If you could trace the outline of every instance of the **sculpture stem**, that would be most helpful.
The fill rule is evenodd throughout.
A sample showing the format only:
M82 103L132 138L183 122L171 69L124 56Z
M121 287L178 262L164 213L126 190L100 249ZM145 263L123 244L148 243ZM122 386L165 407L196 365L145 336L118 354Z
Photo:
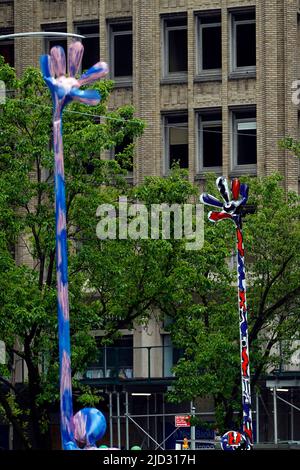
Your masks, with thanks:
M71 374L70 343L69 303L68 288L68 263L67 240L66 213L66 205L63 150L62 129L62 111L59 106L54 112L53 125L53 136L55 160L55 195L56 217L56 255L57 277L57 292L59 349L60 371L60 400L61 422L61 436L63 449L66 449L67 445L74 442L73 418L72 387Z
M242 393L243 423L243 432L249 443L252 447L253 443L252 414L251 405L251 394L250 373L249 350L248 328L247 311L246 289L245 268L243 236L241 225L239 222L236 229L237 239L237 267L238 283L239 305L240 337L241 369Z

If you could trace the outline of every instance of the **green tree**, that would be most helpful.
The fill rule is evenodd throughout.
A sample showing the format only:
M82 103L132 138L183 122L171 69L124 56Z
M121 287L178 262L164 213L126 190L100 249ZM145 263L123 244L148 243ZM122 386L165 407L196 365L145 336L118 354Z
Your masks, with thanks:
M177 290L172 301L174 305L173 322L171 329L174 343L185 350L184 356L174 369L177 377L174 389L170 396L170 400L194 399L200 396L212 396L215 402L218 426L224 430L238 424L241 420L234 424L234 411L241 411L240 367L239 348L239 322L237 304L236 273L229 268L228 257L234 253L235 242L233 224L221 222L214 227L207 221L205 229L205 245L202 251L193 255L194 271L193 275L187 273L182 283L180 276L177 280ZM299 218L300 214L299 197L293 193L285 194L278 175L266 178L244 178L250 186L250 195L249 204L256 208L254 212L247 215L244 220L244 229L248 284L250 360L252 377L252 387L258 386L259 380L268 369L279 368L281 361L287 361L294 350L295 340L299 340L300 272L300 229ZM191 292L189 300L187 292Z

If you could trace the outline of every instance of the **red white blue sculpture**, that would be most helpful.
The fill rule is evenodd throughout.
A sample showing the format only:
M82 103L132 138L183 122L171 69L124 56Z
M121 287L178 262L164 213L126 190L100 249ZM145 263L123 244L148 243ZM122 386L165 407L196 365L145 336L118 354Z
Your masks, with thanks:
M245 436L239 432L233 431L229 431L222 436L221 440L221 444L222 450L227 451L236 451L249 450L249 444Z
M243 433L247 443L247 449L251 450L253 442L251 399L250 372L249 355L248 327L246 293L245 267L242 225L242 208L246 205L248 198L248 186L240 183L239 179L234 179L231 184L231 195L229 190L226 178L220 176L216 181L217 187L223 200L222 202L207 193L203 193L200 197L200 201L207 205L221 209L221 211L213 211L208 214L208 217L211 222L215 222L228 219L234 222L236 228L237 244L237 264L238 284L239 306L240 334L241 371L242 389L243 427ZM235 444L243 442L243 439L233 439L235 431L231 431L223 436L222 446L224 450L235 450L240 447ZM230 447L230 441L235 442Z
M50 55L41 56L41 68L44 79L50 90L53 102L53 140L55 159L55 196L56 218L56 252L57 274L57 290L59 337L60 381L60 403L62 447L66 450L73 450L82 448L89 449L96 448L96 443L106 432L106 422L102 413L94 408L85 408L73 416L72 386L71 378L70 339L68 284L68 267L67 244L66 209L62 122L62 116L65 106L71 102L75 101L89 105L96 105L102 100L98 90L81 90L80 87L96 81L105 76L109 70L104 62L99 62L77 79L76 75L80 70L84 49L83 45L79 42L73 42L70 47L68 61L69 75L66 77L66 57L63 49L57 46L51 49Z

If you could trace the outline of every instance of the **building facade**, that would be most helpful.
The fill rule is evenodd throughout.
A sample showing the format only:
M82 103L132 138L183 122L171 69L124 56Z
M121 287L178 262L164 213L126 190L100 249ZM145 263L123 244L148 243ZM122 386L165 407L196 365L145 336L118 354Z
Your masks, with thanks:
M109 62L110 76L116 83L109 104L110 110L128 104L133 104L137 116L146 121L146 128L136 147L132 178L134 183L140 183L146 175L166 175L175 162L188 169L190 181L202 186L206 173L210 171L230 177L246 174L262 176L280 172L284 177L285 189L299 191L299 161L287 152L279 148L278 141L285 136L299 137L299 109L292 101L292 83L300 78L300 62L297 56L300 46L300 0L0 0L0 34L42 31L76 32L85 36L86 51L83 68L88 68L100 59ZM117 360L117 367L109 351L104 351L102 360L88 371L85 380L96 383L107 392L108 402L109 416L115 415L111 443L125 445L126 430L129 423L120 417L132 406L136 413L145 414L145 409L153 413L162 414L166 412L164 401L160 398L172 383L171 367L175 354L169 337L160 324L153 319L147 329L140 327L133 332L125 332L124 355ZM50 38L43 39L31 38L0 41L0 52L20 73L28 66L38 66L40 55L48 51L55 43L67 48L67 40ZM166 437L167 426L159 421L163 418L158 416L149 423L144 420L143 425L162 441ZM296 428L294 413L282 439L300 439L300 429ZM141 404L128 403L128 395L137 392L142 393ZM274 438L261 428L261 440ZM210 404L206 404L205 412L211 417ZM299 388L292 399L300 401ZM188 403L179 412L188 412ZM170 406L169 413L178 412ZM158 436L158 429L163 429L163 434ZM299 371L300 360L294 367ZM272 403L272 394L266 399ZM125 353L127 347L131 354Z
M114 108L124 104L134 104L137 116L146 121L147 127L137 146L133 178L138 183L147 175L165 175L175 161L188 169L192 181L202 181L205 173L211 171L228 176L243 174L268 175L278 171L284 176L284 183L287 189L298 190L299 173L297 159L278 147L278 140L287 135L298 137L298 108L292 102L292 84L300 73L297 56L300 39L299 14L300 4L297 0L53 0L1 0L0 5L0 30L3 34L11 32L44 31L78 32L87 37L84 41L88 52L83 67L91 65L99 56L110 64L110 76L116 83L109 107ZM33 38L1 43L0 48L15 65L17 72L30 65L38 66L39 56L55 43L66 45L65 41L45 40Z

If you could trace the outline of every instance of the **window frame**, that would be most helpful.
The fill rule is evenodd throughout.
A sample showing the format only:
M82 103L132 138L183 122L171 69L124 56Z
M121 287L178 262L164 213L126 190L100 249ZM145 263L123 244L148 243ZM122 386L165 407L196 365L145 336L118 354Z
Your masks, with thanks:
M186 50L187 58L187 70L178 72L169 72L169 32L179 30L185 30L188 37L188 32L187 17L181 15L179 16L168 16L162 18L162 31L163 43L162 50L163 48L162 61L162 71L163 79L167 80L182 81L182 80L186 81L188 74L188 40L187 43L187 52ZM168 26L167 22L174 20L186 20L186 25L175 26Z
M197 33L196 47L197 53L196 55L197 73L198 76L220 76L222 73L222 40L220 45L221 49L221 67L216 69L203 69L203 29L208 28L219 26L221 30L222 35L222 20L210 23L203 23L201 20L205 17L212 17L210 18L216 17L216 19L221 16L221 13L214 12L212 13L202 14L198 14L196 19L197 23L196 31Z
M133 45L134 47L133 40L133 27L131 18L126 20L118 21L110 21L108 26L109 30L109 46L110 68L110 75L111 79L115 81L117 85L118 84L123 84L121 85L127 84L131 85L133 80ZM115 76L114 58L115 56L115 42L114 40L115 36L128 35L130 32L132 39L132 74L127 76ZM131 26L131 29L120 31L113 31L113 28L119 25L126 25Z
M256 111L256 107L250 107L248 108L243 108L235 109L231 111L231 170L236 173L246 173L255 174L257 170L257 160L255 164L246 164L244 165L238 164L238 123L247 123L256 122L256 150L257 148L257 116L248 118L246 117L237 117L237 114L242 111L252 113L250 112ZM258 156L258 153L255 154Z
M253 66L237 66L237 40L236 35L237 26L243 24L253 24L256 26L257 22L256 17L256 9L246 9L242 10L234 11L230 12L231 37L230 56L230 67L231 73L239 73L243 74L248 73L255 74L257 66L257 56L256 59L256 64ZM255 13L255 19L237 19L238 14L243 14L241 13L247 14L247 13L251 14Z
M187 129L187 139L188 137L188 112L175 113L166 113L162 116L163 136L163 175L168 175L171 169L170 164L170 136L169 129L174 127L174 122L172 126L168 124L168 118L172 117L173 118L181 118L186 117L186 122L179 123ZM189 141L187 142L188 148L188 164L189 162ZM180 124L178 127L181 128ZM187 168L189 168L189 164Z
M219 110L214 110L210 112L202 112L202 113L198 111L197 116L197 129L198 133L197 144L197 172L201 174L205 172L214 172L218 174L222 172L223 164L223 132L222 134L222 166L212 166L208 167L204 166L204 162L203 155L204 155L203 148L203 127L222 127L222 133L223 131L222 110ZM220 113L222 119L210 120L206 120L207 116L211 115Z
M46 23L48 24L43 24L41 27L42 31L46 33L52 31L58 32L67 33L67 23ZM45 37L43 41L43 48L44 54L49 54L50 50L50 43L51 41L55 41L56 37ZM66 37L64 38L60 38L57 40L64 40L66 41L67 49L68 47L68 38Z

